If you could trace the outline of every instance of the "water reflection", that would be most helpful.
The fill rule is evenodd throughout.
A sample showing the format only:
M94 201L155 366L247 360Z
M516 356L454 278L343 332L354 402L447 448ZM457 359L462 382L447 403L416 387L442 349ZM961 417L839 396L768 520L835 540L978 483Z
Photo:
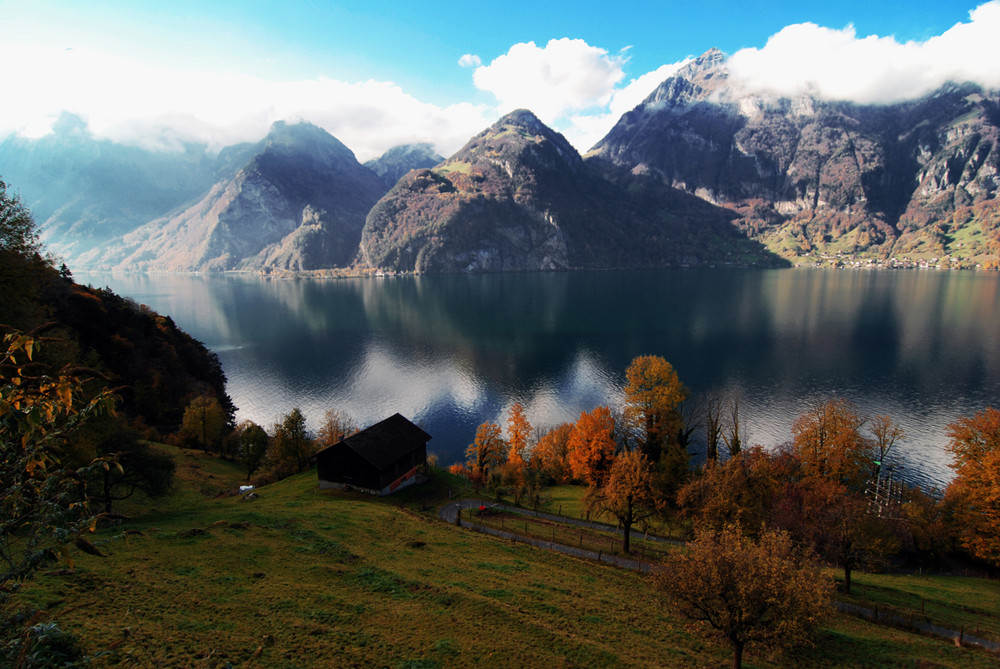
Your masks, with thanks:
M625 367L635 355L654 353L669 359L696 396L720 391L739 397L752 440L768 445L787 441L792 420L812 403L836 394L848 397L868 413L886 413L902 424L909 437L899 453L912 479L940 484L950 478L943 449L945 426L958 416L1000 404L1000 277L994 274L907 272L686 270L320 280L278 280L238 275L81 275L77 279L113 288L167 314L220 355L240 416L268 425L296 405L315 423L330 406L346 411L364 425L398 410L423 424L434 437L430 447L447 462L461 457L479 422L500 419L515 400L524 403L534 425L552 425L573 419L598 404L619 402Z

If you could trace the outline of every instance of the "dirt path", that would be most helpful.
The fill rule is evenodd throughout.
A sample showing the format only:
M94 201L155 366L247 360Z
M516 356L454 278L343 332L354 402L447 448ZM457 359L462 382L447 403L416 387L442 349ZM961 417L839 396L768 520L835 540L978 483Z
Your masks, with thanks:
M463 520L461 526L480 532L582 558L594 560L647 573L654 567L651 563L638 560L570 546L480 525ZM481 499L465 499L447 503L438 510L438 518L450 524L455 524L460 508L463 512L463 517L471 519L471 511L482 506L489 506L510 512L577 526L616 532L617 528L612 525L548 514L505 505L497 505ZM673 542L672 540L649 536L649 540Z

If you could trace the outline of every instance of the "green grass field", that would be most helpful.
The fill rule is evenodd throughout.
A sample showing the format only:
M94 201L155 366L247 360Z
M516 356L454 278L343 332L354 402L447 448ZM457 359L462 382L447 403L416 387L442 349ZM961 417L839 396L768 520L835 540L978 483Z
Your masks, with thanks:
M433 511L457 482L439 473L433 482L391 499L317 489L314 470L261 489L252 502L231 494L242 478L234 464L170 448L178 463L176 491L171 497L123 508L133 519L97 537L108 557L79 556L75 570L55 569L42 574L24 588L24 597L66 628L80 634L90 652L111 651L96 660L94 666L267 667L522 667L720 667L730 665L729 649L690 630L643 575L485 536L437 521ZM996 656L831 613L812 647L767 660L749 653L745 667L813 666L996 667ZM995 581L956 584L947 596L969 604L972 617L994 616L1000 590ZM877 583L859 575L871 598L876 587L902 597L913 591L930 598L930 587L952 587L947 579L927 577L918 583L881 576Z

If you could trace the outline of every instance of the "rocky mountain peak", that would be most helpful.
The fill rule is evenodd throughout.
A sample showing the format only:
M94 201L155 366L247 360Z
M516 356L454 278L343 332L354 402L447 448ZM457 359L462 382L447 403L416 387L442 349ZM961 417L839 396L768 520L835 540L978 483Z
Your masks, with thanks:
M377 159L367 161L364 165L376 173L388 187L392 187L402 176L414 169L433 167L444 160L434 149L431 143L422 143L398 145L389 149Z
M490 127L472 139L450 159L465 162L485 161L505 165L508 171L516 163L530 163L534 168L555 169L559 167L567 167L574 170L580 167L582 159L576 150L563 135L548 127L529 110L519 109L505 115Z
M689 63L679 70L677 75L688 79L692 79L703 73L722 68L727 58L723 51L713 47Z
M713 48L681 68L675 75L663 81L643 103L647 106L663 107L667 108L687 105L705 99L711 94L724 88L728 82L729 74L725 64L726 56L722 51Z
M353 165L357 162L354 153L340 141L318 126L307 122L288 123L284 121L275 121L268 134L258 145L258 154L263 155L278 155L283 156L308 155L325 167L332 167L345 164Z

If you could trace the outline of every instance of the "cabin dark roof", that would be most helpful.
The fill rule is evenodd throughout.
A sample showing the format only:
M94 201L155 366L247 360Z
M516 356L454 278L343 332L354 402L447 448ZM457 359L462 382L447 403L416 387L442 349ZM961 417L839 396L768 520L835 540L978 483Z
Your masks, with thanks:
M431 439L430 435L397 412L392 416L346 438L342 442L380 470L390 466L398 459L408 454Z

